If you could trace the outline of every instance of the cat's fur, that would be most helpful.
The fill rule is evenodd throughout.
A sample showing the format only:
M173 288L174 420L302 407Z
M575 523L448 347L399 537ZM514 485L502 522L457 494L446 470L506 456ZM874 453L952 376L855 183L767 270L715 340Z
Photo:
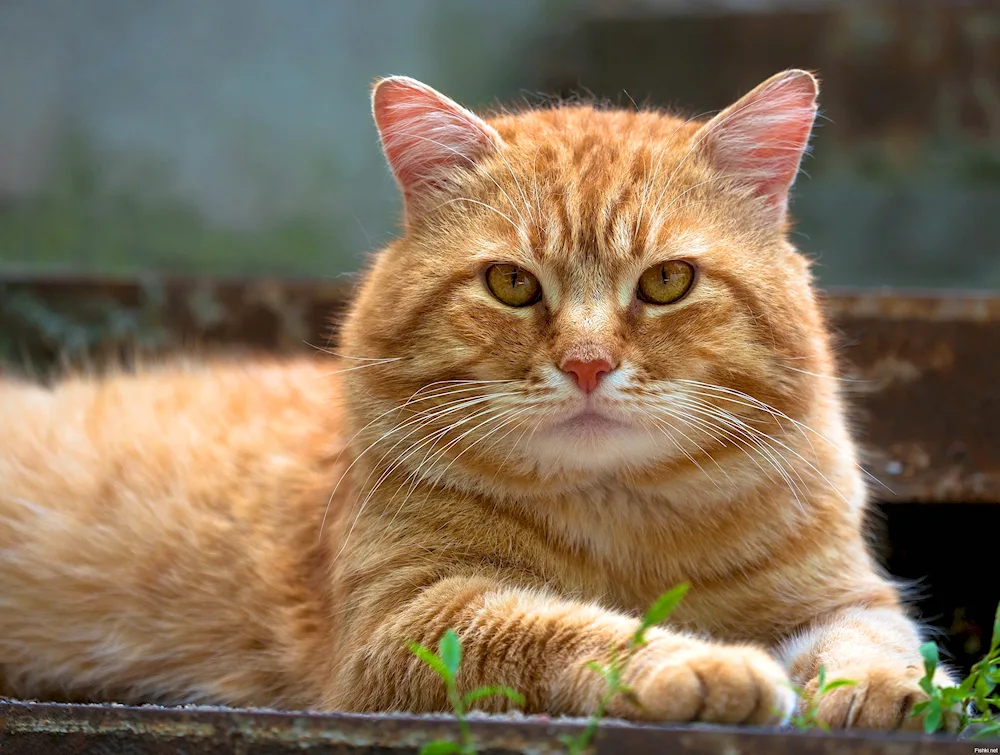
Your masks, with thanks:
M505 684L524 692L528 711L585 715L594 709L604 682L585 665L628 640L643 609L660 593L685 580L692 587L668 627L656 628L625 678L637 697L615 699L610 712L633 719L766 723L786 717L794 701L786 681L813 686L818 669L859 682L823 697L820 715L836 726L897 727L919 696L918 630L867 553L861 526L866 494L845 422L824 324L813 296L808 264L787 241L786 200L816 114L816 80L806 72L778 74L708 123L660 114L563 105L482 120L434 91L405 77L380 81L372 100L385 151L406 199L405 235L377 254L342 330L341 359L176 364L98 379L70 378L50 389L7 382L0 391L0 693L50 699L182 702L360 711L446 709L443 686L406 648L407 639L433 646L447 627L456 627L466 647L460 685ZM690 294L675 304L655 307L636 299L636 279L650 266L675 257L693 262L699 273ZM498 302L483 283L483 269L502 262L520 265L541 281L543 301L518 310ZM617 367L588 399L559 367L568 359L604 359ZM567 419L589 407L608 418Z

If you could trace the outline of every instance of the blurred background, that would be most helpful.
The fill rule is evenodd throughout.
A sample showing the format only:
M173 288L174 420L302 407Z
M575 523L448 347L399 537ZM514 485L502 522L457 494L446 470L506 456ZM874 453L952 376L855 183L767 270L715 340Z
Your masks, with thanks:
M373 78L393 73L415 76L474 108L543 100L542 94L595 98L628 107L647 104L695 114L718 110L773 73L790 66L816 69L824 80L823 114L793 200L799 246L816 259L822 284L999 288L1000 282L1000 11L996 2L906 0L896 3L789 0L347 0L178 0L140 3L124 0L3 0L0 17L0 271L126 275L141 273L338 276L353 272L397 227L398 201L371 123L367 94Z
M275 351L300 350L319 341L367 254L398 232L399 202L369 115L369 87L377 76L406 73L474 108L582 97L628 108L649 105L692 115L719 110L775 72L791 66L814 69L823 77L822 116L794 193L795 241L814 260L823 286L979 289L978 298L909 300L869 295L835 301L834 330L861 379L847 383L871 470L905 493L901 501L879 489L871 521L878 558L893 574L918 581L921 615L947 634L947 649L965 669L982 654L998 598L993 541L970 547L970 534L996 539L1000 504L1000 372L1000 2L991 0L396 0L0 0L0 368L36 373L105 356L128 363L134 353L240 345Z

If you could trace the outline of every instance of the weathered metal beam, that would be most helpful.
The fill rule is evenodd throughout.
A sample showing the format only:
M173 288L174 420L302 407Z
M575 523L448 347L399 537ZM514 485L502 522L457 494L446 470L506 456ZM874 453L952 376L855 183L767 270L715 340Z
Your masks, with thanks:
M174 708L52 704L0 700L0 751L28 755L76 755L83 752L99 755L179 753L190 755L279 755L283 753L414 753L430 740L457 737L455 722L449 718L394 715L334 715L248 711L214 708ZM850 732L829 734L759 728L631 725L617 722L603 723L595 741L595 753L611 755L654 753L668 755L926 755L970 755L973 743L945 737ZM562 722L539 717L522 719L494 717L473 719L472 732L480 753L565 753L560 734L576 735L583 728L580 722Z
M830 294L825 305L834 325L846 381L842 387L851 404L865 462L870 472L893 492L878 488L872 492L885 502L1000 502L1000 295L993 293L967 294L929 294L870 291L841 291Z
M928 293L842 290L831 292L825 299L845 377L844 385L869 471L883 484L872 489L879 501L1000 503L1000 293ZM0 279L0 358L42 371L62 359L73 364L100 362L106 358L129 361L136 353L158 355L185 349L204 351L235 348L287 353L329 344L350 292L343 283L272 279L226 280L154 277L142 282L75 278L12 278Z

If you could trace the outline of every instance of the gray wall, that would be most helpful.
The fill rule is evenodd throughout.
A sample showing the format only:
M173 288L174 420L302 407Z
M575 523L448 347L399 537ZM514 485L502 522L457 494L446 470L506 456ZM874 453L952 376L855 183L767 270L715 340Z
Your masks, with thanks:
M622 94L698 111L721 107L761 78L788 65L817 67L826 80L825 111L794 205L799 245L818 260L820 278L826 284L1000 287L1000 11L964 11L943 0L887 15L876 2L852 5L824 0L749 0L707 5L686 0L643 0L623 14L624 0L5 0L0 3L0 269L126 274L142 272L335 276L358 269L366 251L382 244L395 230L399 208L395 188L383 163L369 114L368 89L375 77L399 72L420 78L472 106L490 105L533 92L585 87L628 105ZM964 132L955 119L970 111L977 126Z
M514 93L534 31L547 29L547 3L530 0L487 2L392 0L339 1L305 0L176 0L138 3L129 0L5 0L0 13L0 263L31 268L121 272L148 269L198 271L333 274L356 268L364 251L384 240L396 223L396 192L379 153L368 104L369 85L376 76L399 73L415 76L473 104Z

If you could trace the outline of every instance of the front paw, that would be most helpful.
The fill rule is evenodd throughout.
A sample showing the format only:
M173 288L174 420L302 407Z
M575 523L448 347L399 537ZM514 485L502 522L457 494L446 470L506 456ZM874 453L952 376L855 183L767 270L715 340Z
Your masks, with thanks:
M922 718L911 715L914 705L928 698L918 684L924 673L922 667L899 662L874 662L867 665L851 665L827 673L827 680L846 679L854 681L854 685L837 688L819 696L816 717L833 729L852 728L886 730L898 729L916 731L922 730ZM800 704L801 711L808 700L815 697L819 679L813 679L805 688L806 694ZM948 728L956 728L957 717L948 715L945 722ZM947 679L941 678L938 683L947 683Z
M626 680L632 692L612 705L611 714L632 719L663 722L685 722L696 721L717 723L778 724L788 719L795 707L796 697L784 670L764 651L749 647L702 644L679 651L673 648L661 649L652 643L638 654Z

